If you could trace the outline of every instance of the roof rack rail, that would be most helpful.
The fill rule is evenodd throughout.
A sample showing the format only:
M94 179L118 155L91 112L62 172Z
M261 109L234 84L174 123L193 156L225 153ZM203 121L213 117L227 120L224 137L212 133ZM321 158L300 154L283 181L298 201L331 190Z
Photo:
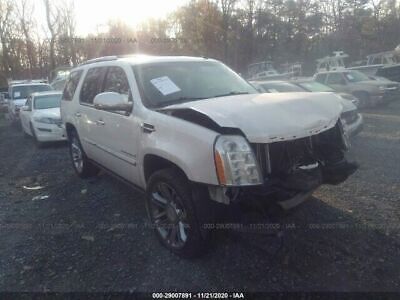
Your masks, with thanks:
M88 60L80 64L80 66L94 63L106 61L110 61L117 60L118 58L118 56L103 56L105 57L101 57L93 59Z

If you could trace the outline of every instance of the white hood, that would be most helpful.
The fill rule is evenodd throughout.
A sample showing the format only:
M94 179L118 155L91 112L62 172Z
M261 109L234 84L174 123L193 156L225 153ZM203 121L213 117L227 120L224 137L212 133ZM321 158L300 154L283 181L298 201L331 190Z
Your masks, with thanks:
M343 108L339 98L333 94L321 93L270 93L266 94L257 94L241 95L207 99L169 106L165 109L174 109L189 108L205 114L222 127L239 128L246 136L249 141L253 143L269 143L278 141L296 139L317 134L334 127L339 118Z
M60 108L48 108L50 109L45 109L35 110L34 115L36 117L42 117L56 119L60 119Z

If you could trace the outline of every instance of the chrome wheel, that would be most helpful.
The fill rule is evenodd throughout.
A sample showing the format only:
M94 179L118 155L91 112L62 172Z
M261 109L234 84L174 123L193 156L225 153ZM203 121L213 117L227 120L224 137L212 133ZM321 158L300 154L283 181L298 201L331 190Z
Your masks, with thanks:
M71 154L74 166L76 170L80 173L83 171L83 156L81 148L79 142L76 137L73 137L72 141L71 142Z
M182 248L185 244L187 240L187 219L186 213L182 205L182 201L176 192L175 189L165 182L158 182L153 188L151 192L150 211L151 218L159 234L168 245L174 248Z

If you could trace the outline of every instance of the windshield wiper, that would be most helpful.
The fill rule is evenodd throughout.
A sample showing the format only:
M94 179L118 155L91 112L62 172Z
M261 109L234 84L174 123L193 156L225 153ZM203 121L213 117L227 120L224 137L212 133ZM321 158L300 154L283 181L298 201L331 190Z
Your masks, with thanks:
M175 104L179 104L181 103L193 101L207 99L203 97L187 97L183 96L176 99L170 100L162 103L157 107L163 107Z
M231 92L223 94L217 95L210 97L211 98L223 97L227 96L238 95L249 94L249 92L241 91L243 92L239 91L231 91Z

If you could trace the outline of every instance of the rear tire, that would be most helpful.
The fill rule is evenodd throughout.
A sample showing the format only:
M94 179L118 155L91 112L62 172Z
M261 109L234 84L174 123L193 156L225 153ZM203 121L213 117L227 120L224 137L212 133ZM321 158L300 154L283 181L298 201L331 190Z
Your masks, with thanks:
M177 255L186 258L191 258L201 256L205 251L209 236L204 234L204 228L202 228L204 219L196 208L192 186L188 179L179 171L173 168L158 171L151 175L148 181L146 192L146 206L149 218L158 238L164 246ZM207 205L207 199L196 199L199 205Z
M94 176L98 174L99 170L96 166L92 164L86 155L83 149L77 132L73 129L68 136L68 140L69 150L73 167L75 171L80 178L88 178Z

